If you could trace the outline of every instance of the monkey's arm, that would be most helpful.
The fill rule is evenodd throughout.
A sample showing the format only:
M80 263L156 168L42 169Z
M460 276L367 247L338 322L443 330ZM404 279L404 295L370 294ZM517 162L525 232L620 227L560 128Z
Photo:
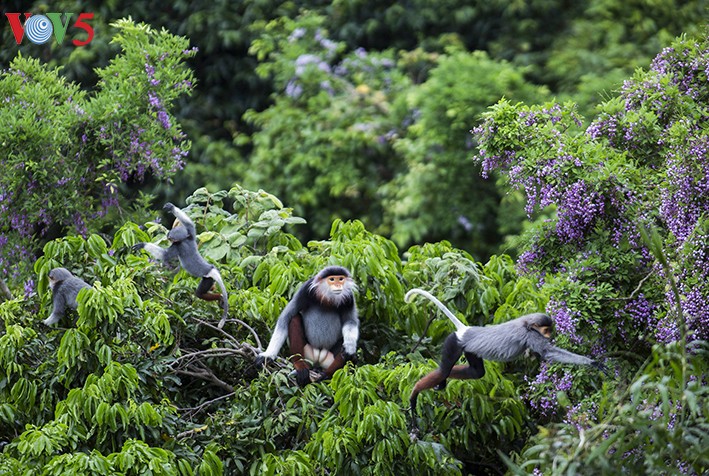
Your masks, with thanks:
M178 250L176 246L172 245L167 248L163 248L157 245L150 243L141 242L133 246L132 249L136 251L143 249L156 259L162 262L168 262L178 258Z
M343 324L342 328L343 344L343 353L346 359L352 358L356 353L357 347L357 343L359 336L359 321L356 306L353 304L352 308L343 314Z
M178 226L173 228L169 231L167 236L170 241L174 243L178 243L183 241L189 238L194 238L189 235L189 231L183 226Z
M42 322L46 325L50 326L58 322L65 313L65 307L66 307L64 294L59 288L55 288L53 295L52 311L49 317Z
M280 314L277 320L273 333L266 350L260 353L257 359L257 364L262 364L267 359L274 359L287 338L288 334L289 325L292 318L301 311L303 299L309 288L310 280L299 288L295 295Z
M594 364L594 360L585 356L579 355L552 345L547 339L540 335L535 331L530 331L527 344L529 348L536 353L538 353L542 359L563 363L573 364L588 365Z
M182 210L171 203L167 203L164 207L164 209L173 214L180 222L185 228L188 236L196 237L196 228L194 222Z

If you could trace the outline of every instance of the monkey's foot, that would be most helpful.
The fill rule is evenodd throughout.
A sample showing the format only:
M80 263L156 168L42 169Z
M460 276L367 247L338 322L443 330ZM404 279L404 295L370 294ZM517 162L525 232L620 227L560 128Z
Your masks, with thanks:
M316 383L314 382L319 382L325 379L326 375L323 371L318 369L313 369L315 370L310 370L309 374L311 382Z

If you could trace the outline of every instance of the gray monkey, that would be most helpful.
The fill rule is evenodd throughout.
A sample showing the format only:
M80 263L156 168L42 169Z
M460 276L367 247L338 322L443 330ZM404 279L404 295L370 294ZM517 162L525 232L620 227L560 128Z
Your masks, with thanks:
M228 314L228 295L223 281L217 268L205 260L199 253L197 245L196 228L191 219L179 208L168 202L163 208L174 215L176 219L172 229L168 232L167 237L171 244L168 248L162 248L154 244L141 242L133 246L133 251L144 249L157 259L163 262L168 262L177 258L184 269L193 276L202 278L195 292L198 298L209 301L221 300L223 308L223 315L217 327L222 328L226 321ZM216 280L223 294L209 293Z
M545 360L571 364L591 365L605 372L605 366L601 363L585 356L576 354L552 345L550 341L553 326L553 322L547 314L539 313L529 314L501 324L486 326L467 326L454 316L452 312L436 298L426 291L415 288L406 293L405 301L409 302L415 293L430 299L455 324L456 330L447 337L443 344L441 362L438 368L420 379L414 386L410 398L412 426L416 429L415 414L417 398L421 391L432 388L439 390L445 388L447 379L479 379L485 375L483 360L489 360L506 362L517 358L528 349L537 354ZM455 365L461 354L465 355L468 365Z
M53 307L52 312L48 318L43 321L45 325L50 326L58 322L64 315L67 308L76 309L77 305L76 299L80 290L84 288L90 288L91 286L81 279L75 276L65 268L59 267L51 270L48 275L49 281L49 286L52 291L53 299Z
M296 370L296 382L301 388L312 382L331 378L335 371L344 367L347 361L355 358L359 333L359 321L354 294L357 287L348 269L340 266L327 266L301 286L279 316L267 349L256 358L256 365L264 365L267 360L275 358L283 344L288 338L290 359ZM313 366L321 367L322 372L311 370Z

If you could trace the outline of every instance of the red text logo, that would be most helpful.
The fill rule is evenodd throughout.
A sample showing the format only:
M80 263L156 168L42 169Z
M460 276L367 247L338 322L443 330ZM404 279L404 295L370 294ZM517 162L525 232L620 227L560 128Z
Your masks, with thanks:
M94 13L79 13L77 19L72 23L73 13L50 13L34 15L30 13L24 13L24 25L20 19L21 13L5 13L8 20L16 41L19 46L25 36L32 43L40 45L46 43L53 35L58 43L62 43L70 26L75 30L79 30L72 42L76 46L83 46L91 42L94 36L93 27L87 22L93 19ZM86 39L80 39L86 34Z

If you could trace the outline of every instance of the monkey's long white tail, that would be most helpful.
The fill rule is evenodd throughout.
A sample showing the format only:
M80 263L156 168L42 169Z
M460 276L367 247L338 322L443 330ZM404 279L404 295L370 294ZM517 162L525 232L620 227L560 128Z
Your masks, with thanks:
M228 294L225 286L220 274L216 268L213 268L206 276L215 280L218 284L220 288L221 292L223 310L223 314L221 319L217 327L220 329L222 329L228 317L229 306L228 299Z
M456 330L461 330L467 327L469 327L464 324L441 302L434 296L428 292L424 290L417 288L410 289L405 296L405 301L410 302L413 294L419 294L427 298L431 301L453 322L456 327Z

